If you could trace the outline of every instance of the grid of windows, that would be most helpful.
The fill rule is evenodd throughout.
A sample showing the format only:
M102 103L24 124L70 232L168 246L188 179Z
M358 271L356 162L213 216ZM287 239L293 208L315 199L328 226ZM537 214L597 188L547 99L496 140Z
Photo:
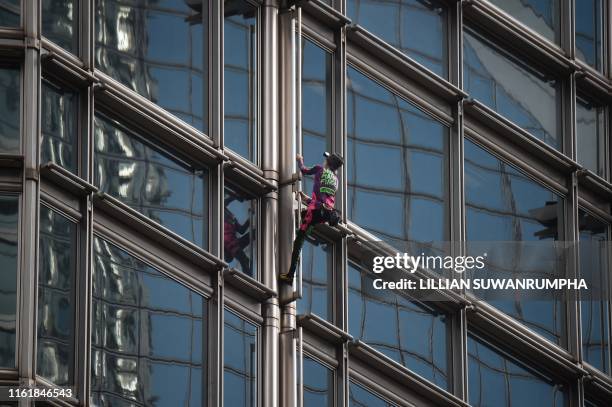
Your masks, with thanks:
M473 0L349 0L294 2L251 0L50 0L40 1L0 0L0 380L13 385L27 381L75 389L69 405L162 405L271 407L348 406L527 406L537 404L574 407L612 405L609 241L612 223L610 157L609 1ZM577 241L567 273L596 278L598 298L492 301L464 293L442 292L445 301L429 301L398 291L375 291L367 259L391 250L424 253L443 251L447 240L471 243L508 241L550 243ZM295 154L303 155L308 165L321 162L324 150L343 155L336 200L342 222L336 227L319 224L304 245L295 287L276 281L289 265L289 250L299 216L298 192L311 193L312 179L295 177ZM487 273L556 275L560 270L525 270L526 252L492 258Z

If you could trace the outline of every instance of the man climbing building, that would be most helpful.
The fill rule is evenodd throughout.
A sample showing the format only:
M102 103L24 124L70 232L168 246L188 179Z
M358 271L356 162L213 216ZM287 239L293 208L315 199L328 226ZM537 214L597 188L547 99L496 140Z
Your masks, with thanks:
M288 283L292 284L295 273L304 241L307 235L309 235L316 224L327 222L331 226L336 226L339 220L339 216L337 212L334 208L335 202L335 196L338 186L338 180L336 172L344 163L343 158L339 155L335 153L331 154L327 152L324 155L325 159L322 165L317 165L310 168L304 166L303 158L299 153L296 157L301 173L307 175L314 175L314 181L313 185L312 196L309 197L301 192L299 193L306 199L308 205L306 211L302 215L302 222L299 229L296 233L296 237L293 246L290 268L288 272L280 274L279 279Z

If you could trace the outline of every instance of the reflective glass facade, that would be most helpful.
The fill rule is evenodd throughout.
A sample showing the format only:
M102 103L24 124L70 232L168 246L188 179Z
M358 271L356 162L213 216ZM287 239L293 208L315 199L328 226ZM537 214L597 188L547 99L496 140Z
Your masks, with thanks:
M295 2L275 0L0 0L0 381L2 385L71 388L72 399L22 400L18 405L258 407L541 407L612 406L610 246L612 215L610 108L611 101L609 1L569 0L316 0ZM483 275L588 277L598 287L575 298L562 292L543 300L512 292L510 298L488 298L470 291L378 289L371 259L401 252L427 255L503 247L504 242L536 245L541 251L490 251ZM277 280L291 263L291 249L305 204L300 193L312 195L313 177L297 175L297 154L310 166L322 163L324 151L339 153L346 162L339 170L335 202L340 218L338 226L317 225L305 240L293 286ZM558 245L566 250L566 267L539 266ZM396 276L419 279L436 269Z

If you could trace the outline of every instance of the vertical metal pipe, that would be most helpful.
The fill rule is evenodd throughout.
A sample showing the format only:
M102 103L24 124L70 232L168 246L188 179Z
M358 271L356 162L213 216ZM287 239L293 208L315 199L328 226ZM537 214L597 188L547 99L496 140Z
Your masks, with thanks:
M38 262L38 234L39 212L39 151L40 115L39 111L40 81L40 62L39 1L22 1L22 9L26 46L24 63L22 67L22 119L21 123L22 151L24 157L23 174L23 190L21 204L20 263L18 290L19 299L17 321L17 364L20 380L24 384L32 384L35 379L37 268Z
M279 94L278 86L279 80L278 33L279 5L278 1L270 0L264 2L261 8L261 40L262 48L260 53L261 59L261 109L261 162L264 175L273 185L278 185L279 175ZM267 300L263 305L263 316L264 320L262 328L263 352L262 364L263 370L262 405L268 407L279 407L279 354L280 310L277 296ZM277 231L278 209L278 194L275 190L266 194L262 200L262 242L266 242L262 246L262 282L272 290L277 291L277 272L278 238Z

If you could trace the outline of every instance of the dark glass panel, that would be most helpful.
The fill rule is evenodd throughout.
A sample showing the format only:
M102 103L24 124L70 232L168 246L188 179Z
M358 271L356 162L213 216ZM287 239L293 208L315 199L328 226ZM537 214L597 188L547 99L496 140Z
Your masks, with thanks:
M589 103L585 100L577 98L576 103L577 161L595 173L600 176L605 177L605 162L604 158L605 144L605 111L604 107Z
M474 336L468 335L468 382L469 404L475 407L487 407L494 406L519 407L532 405L537 399L537 405L551 407L563 407L567 404L563 386L550 382L517 361L502 353Z
M302 47L302 143L302 155L310 162L323 162L323 152L331 150L332 128L332 105L333 101L332 88L332 55L312 42L304 39ZM303 190L309 195L313 185L313 176L303 176Z
M373 279L378 278L374 274L349 263L348 277L349 281L349 333L355 338L365 342L382 353L439 386L445 388L449 387L447 357L448 342L446 316L411 300L395 292L373 289Z
M15 366L16 320L17 285L18 239L18 215L19 201L16 196L0 195L0 263L2 267L0 274L0 367L7 367L11 368Z
M560 82L547 77L529 67L521 61L511 56L472 31L466 30L464 37L464 89L474 98L514 123L537 138L554 148L561 149L562 142L560 120L560 105L561 97Z
M349 389L349 406L352 407L396 407L396 406L374 394L357 384L350 382Z
M257 407L257 327L229 311L225 310L224 315L224 397L224 405L235 407Z
M68 51L77 54L78 52L78 44L79 30L78 26L79 4L78 0L44 0L41 2L42 8L41 12L42 26L42 34L47 38Z
M575 3L575 33L576 53L577 57L599 71L603 71L603 61L604 57L602 43L604 32L604 1L600 0L577 0Z
M92 318L92 358L91 363L92 405L149 405L164 406L175 405L206 406L206 300L200 295L162 274L115 246L96 236L94 240L94 258Z
M448 147L449 129L409 103L379 85L354 69L348 68L348 142L347 161L348 195L347 206L349 219L402 251L406 251L412 242L428 243L446 241L449 233L448 214L448 170L449 166Z
M207 102L208 82L206 34L208 30L204 11L208 6L208 0L156 0L152 1L134 0L127 2L119 0L96 0L96 49L95 54L97 67L132 90L164 108L183 120L206 133L208 131Z
M549 40L558 43L560 42L560 7L559 0L489 0L493 3L519 21Z
M597 287L600 293L597 297L581 301L582 341L583 359L590 364L606 373L610 373L610 317L609 302L602 299L609 298L609 268L610 264L607 252L609 248L608 230L609 225L583 210L579 210L580 251L579 252L581 276Z
M18 154L20 150L20 132L21 110L21 97L20 70L16 68L0 67L0 153L5 154Z
M352 22L362 26L440 76L447 77L448 73L447 28L447 15L446 8L442 3L435 0L399 0L395 1L377 0L347 0L348 14Z
M225 0L224 39L224 112L225 116L224 129L224 142L226 146L253 162L257 162L257 141L258 137L257 126L258 101L257 70L258 51L257 40L257 7L245 0Z
M41 162L45 163L51 161L76 174L78 154L77 134L78 128L78 93L64 90L49 82L43 80L42 85L41 116L41 130L42 134L41 155Z
M57 385L65 386L74 383L74 354L75 286L76 258L77 254L76 237L76 224L45 206L41 206L40 211L38 307L37 354L37 374Z
M208 222L207 196L208 184L208 172L204 170L195 170L178 161L168 153L158 150L137 136L115 122L96 114L94 133L94 149L95 181L100 190L114 197L181 236L203 248L207 248Z
M333 245L326 243L315 237L316 241L306 241L303 247L301 256L302 278L303 290L302 297L297 303L297 309L299 314L303 314L310 313L315 314L328 321L333 322Z
M562 219L563 201L560 196L539 184L520 171L502 161L470 141L466 139L464 152L465 166L466 229L468 242L491 242L491 252L499 252L500 246L495 249L496 242L538 242L559 240L560 229L559 219ZM514 300L500 300L490 301L493 305L524 323L529 327L555 342L560 343L564 330L565 310L563 300L524 300L519 297ZM502 269L516 276L521 274L522 259L520 253L512 253L513 262L504 264ZM488 261L489 266L502 268L503 258L497 261L490 255Z
M334 407L334 379L332 371L313 359L306 356L303 359L303 402L302 407Z
M224 252L225 260L230 266L239 270L253 277L257 277L257 204L257 200L247 196L237 189L230 187L225 187L225 194L224 221Z
M21 4L20 0L0 0L0 27L19 27L20 25Z

